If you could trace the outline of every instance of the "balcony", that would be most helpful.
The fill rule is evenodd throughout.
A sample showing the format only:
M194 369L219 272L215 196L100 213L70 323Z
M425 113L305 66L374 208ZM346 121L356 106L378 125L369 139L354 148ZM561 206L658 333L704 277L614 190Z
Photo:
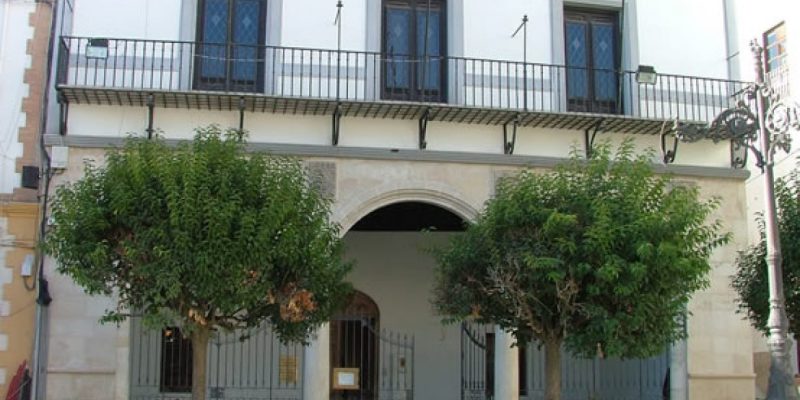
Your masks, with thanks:
M587 130L602 125L604 130L628 133L658 134L663 122L677 119L706 124L721 111L735 104L746 82L666 74L659 74L655 83L638 83L635 71L602 70L523 62L457 57L431 57L420 60L398 55L371 52L266 46L247 46L177 41L75 37L61 37L57 86L62 104L82 104L142 106L321 115L370 118L406 119L477 124Z

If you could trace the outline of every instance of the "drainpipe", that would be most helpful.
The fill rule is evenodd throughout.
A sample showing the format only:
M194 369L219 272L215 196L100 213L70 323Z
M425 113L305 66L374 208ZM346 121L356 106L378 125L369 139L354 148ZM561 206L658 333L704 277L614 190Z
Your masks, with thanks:
M734 6L731 0L722 0L725 37L726 41L725 46L726 64L728 79L733 80L741 80L741 76L739 68L738 58L739 54L736 17Z
M45 84L42 90L42 102L40 110L39 143L41 171L44 190L40 202L40 223L38 235L39 241L43 240L46 232L47 224L47 210L51 171L50 170L50 158L44 143L44 137L46 133L49 105L49 95L52 82L52 74L54 54L54 43L57 39L56 34L59 0L41 0L36 3L47 4L50 8L51 16L48 39ZM45 394L44 386L46 365L46 342L49 318L49 306L51 299L48 289L48 284L44 272L44 254L38 246L36 251L38 260L38 289L35 321L34 344L32 358L32 376L31 380L33 399L45 399Z

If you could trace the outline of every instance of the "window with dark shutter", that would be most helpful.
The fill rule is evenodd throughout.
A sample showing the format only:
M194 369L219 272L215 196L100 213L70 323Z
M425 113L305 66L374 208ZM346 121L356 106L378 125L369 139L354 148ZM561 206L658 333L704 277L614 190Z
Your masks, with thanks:
M266 0L199 0L197 32L197 42L195 52L195 85L197 89L242 92L259 92L263 90L263 82Z
M384 0L383 17L383 74L383 98L415 101L446 102L444 87L446 62L443 57L446 56L446 21L445 2L441 0Z
M566 9L565 14L565 56L567 72L567 88L568 110L573 111L613 114L618 112L619 83L617 75L619 50L617 20L617 14L613 12L600 12Z

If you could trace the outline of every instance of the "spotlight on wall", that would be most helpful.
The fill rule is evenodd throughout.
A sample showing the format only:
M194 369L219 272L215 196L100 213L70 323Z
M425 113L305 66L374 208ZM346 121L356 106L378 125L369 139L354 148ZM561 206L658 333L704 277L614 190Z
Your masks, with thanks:
M636 72L636 81L640 84L644 84L653 85L657 82L658 76L656 71L653 66L644 65L640 65Z
M108 39L98 38L92 38L88 40L86 48L86 58L97 59L106 59L108 56L109 47L109 43Z

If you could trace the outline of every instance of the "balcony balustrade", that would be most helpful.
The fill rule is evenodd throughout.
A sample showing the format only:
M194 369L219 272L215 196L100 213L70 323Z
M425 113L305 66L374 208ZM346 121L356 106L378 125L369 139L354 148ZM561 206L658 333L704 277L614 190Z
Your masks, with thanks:
M735 105L746 82L659 73L655 83L638 83L635 71L592 69L547 64L448 56L413 59L403 55L358 51L188 42L184 41L62 37L60 41L58 77L57 83L63 102L78 103L144 105L149 95L155 106L222 109L244 108L249 111L314 114L332 114L338 111L351 116L412 119L426 112L432 120L500 125L515 119L521 126L540 126L584 130L601 119L608 120L616 131L650 133L664 121L677 119L702 123L710 121L721 111Z

